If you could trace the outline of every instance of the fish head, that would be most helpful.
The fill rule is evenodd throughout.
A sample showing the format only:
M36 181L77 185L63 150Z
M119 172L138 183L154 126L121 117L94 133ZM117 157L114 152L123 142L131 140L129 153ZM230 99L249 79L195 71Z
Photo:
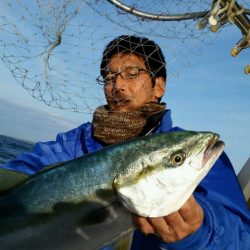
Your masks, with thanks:
M216 133L208 132L178 131L180 132L172 132L164 133L152 136L143 141L142 145L134 150L133 154L137 155L136 159L128 164L125 172L116 175L113 184L114 189L124 206L130 211L141 216L150 217L156 217L165 216L180 209L182 205L186 202L200 182L204 178L216 161L222 152L225 144L221 141Z

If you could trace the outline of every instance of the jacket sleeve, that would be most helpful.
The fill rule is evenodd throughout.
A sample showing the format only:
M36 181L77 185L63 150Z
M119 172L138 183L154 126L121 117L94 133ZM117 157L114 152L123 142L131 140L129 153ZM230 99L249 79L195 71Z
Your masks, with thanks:
M132 247L133 250L150 249L156 249L177 250L183 249L188 250L246 250L250 249L250 213L247 207L243 194L241 190L231 163L225 153L223 153L208 174L199 185L194 193L196 199L204 210L204 220L202 225L196 232L181 240L174 243L168 243L157 240L155 236L146 237L137 231L134 236L134 241ZM155 247L148 248L144 245L148 240L148 245L153 244Z
M65 133L59 133L57 136L55 141L41 142L36 143L32 151L28 153L24 153L19 156L14 160L12 160L0 166L1 168L18 172L26 174L34 174L39 171L46 167L75 158L83 154L80 140L83 128L83 125Z

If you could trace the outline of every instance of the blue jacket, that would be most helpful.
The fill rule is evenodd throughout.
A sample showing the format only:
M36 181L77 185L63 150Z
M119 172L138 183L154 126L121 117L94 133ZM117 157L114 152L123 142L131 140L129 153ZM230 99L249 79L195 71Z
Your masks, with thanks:
M163 242L155 235L144 236L140 231L136 230L133 237L132 250L156 250L160 249L173 250L250 250L250 214L233 168L226 154L222 154L208 174L202 181L196 189L194 195L196 199L202 207L204 211L204 220L202 225L196 232L181 240L174 243L169 243ZM77 128L65 133L59 133L55 141L37 143L31 153L24 153L16 159L1 166L1 167L29 174L33 174L42 169L46 166L73 159L87 153L101 149L102 145L92 137L92 123L85 123ZM169 109L165 114L159 126L155 129L154 133L158 133L170 131L182 130L177 127L172 127L171 112Z

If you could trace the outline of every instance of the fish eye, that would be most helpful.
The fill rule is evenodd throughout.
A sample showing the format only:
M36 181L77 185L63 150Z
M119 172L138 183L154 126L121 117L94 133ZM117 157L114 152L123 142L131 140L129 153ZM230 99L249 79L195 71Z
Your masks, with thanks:
M184 152L178 152L174 153L171 157L171 162L175 165L179 166L183 163L186 158L186 156Z

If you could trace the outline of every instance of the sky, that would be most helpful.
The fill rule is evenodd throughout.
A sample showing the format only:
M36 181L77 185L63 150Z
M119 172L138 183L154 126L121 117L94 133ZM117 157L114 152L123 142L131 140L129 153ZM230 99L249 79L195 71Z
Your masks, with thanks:
M233 26L230 26L221 31L219 35L214 35L212 44L208 45L204 43L201 47L200 53L192 59L188 65L178 67L178 58L175 64L175 68L178 72L178 76L174 74L170 63L169 67L166 92L162 100L167 103L167 107L171 109L174 125L190 130L207 131L217 132L225 143L225 150L232 162L237 174L250 156L249 144L250 140L250 135L249 131L250 125L250 75L244 74L244 67L250 63L250 49L243 50L236 58L231 57L230 52L231 50L241 38L239 30ZM54 140L57 133L67 131L74 128L87 121L91 121L92 114L76 113L47 106L42 102L34 98L21 86L12 75L9 69L0 60L0 114L1 118L0 127L0 134L31 141L43 141Z

